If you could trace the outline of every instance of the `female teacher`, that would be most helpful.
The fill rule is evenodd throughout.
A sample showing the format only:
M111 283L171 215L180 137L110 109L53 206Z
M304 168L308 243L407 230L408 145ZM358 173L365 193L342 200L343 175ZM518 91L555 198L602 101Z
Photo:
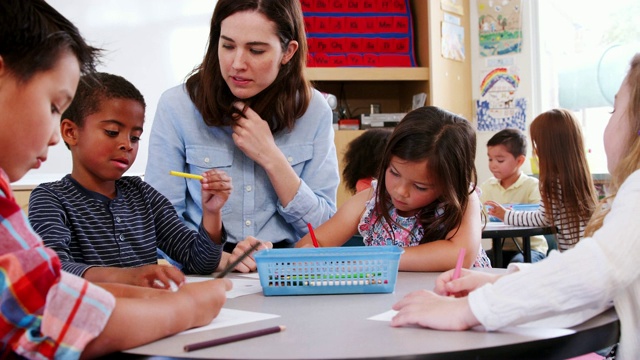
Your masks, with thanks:
M307 45L300 0L218 0L211 21L208 48L202 62L189 76L185 84L167 90L160 98L151 132L145 180L170 199L187 226L197 230L202 214L200 181L170 176L170 170L201 174L210 169L224 170L232 179L234 190L222 209L223 223L228 235L225 251L231 252L237 243L249 237L272 242L274 247L291 247L308 231L307 224L320 225L336 212L335 202L339 176L330 108L321 93L311 87L303 72L307 57Z

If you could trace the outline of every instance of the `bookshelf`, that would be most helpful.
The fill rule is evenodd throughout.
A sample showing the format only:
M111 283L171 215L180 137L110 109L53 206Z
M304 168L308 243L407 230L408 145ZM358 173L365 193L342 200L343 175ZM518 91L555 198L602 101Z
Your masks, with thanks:
M440 1L411 0L410 4L412 12L415 54L419 67L389 67L385 68L347 67L338 68L314 67L306 68L306 75L318 90L336 95L341 102L350 110L351 117L357 118L362 113L368 113L371 104L379 104L382 113L408 112L411 108L413 95L422 92L427 94L427 105L434 105L462 115L472 121L470 42L470 0L462 0L465 11L464 16L454 15L460 17L461 24L465 27L465 47L467 55L464 62L446 59L441 56L441 25L445 13L440 7ZM338 130L336 134L336 145L339 165L342 172L342 157L349 141L360 135L362 131ZM338 191L338 207L350 196L341 184Z

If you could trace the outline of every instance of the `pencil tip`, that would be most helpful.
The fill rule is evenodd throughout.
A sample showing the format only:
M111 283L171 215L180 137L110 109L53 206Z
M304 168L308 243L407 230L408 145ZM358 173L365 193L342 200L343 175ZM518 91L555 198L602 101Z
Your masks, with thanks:
M286 328L286 326L282 325L278 326L280 327L280 331L284 331Z

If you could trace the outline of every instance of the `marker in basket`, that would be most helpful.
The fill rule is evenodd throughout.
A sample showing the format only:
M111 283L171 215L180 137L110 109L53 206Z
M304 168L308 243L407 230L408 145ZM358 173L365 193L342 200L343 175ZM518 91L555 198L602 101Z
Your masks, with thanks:
M309 223L307 224L309 231L309 233L311 237L314 247L317 248L319 247L319 244L315 235L312 225Z
M181 172L175 171L170 171L169 173L170 175L182 177L191 179L202 180L203 178L203 176L199 175Z
M230 336L218 339L215 339L197 343L185 345L184 347L184 351L187 352L229 343L275 333L285 331L286 327L281 325L262 329L240 334Z
M244 253L237 259L226 267L225 269L214 277L216 279L220 279L222 278L232 271L233 271L236 266L246 258L255 250L262 244L260 242L256 242Z

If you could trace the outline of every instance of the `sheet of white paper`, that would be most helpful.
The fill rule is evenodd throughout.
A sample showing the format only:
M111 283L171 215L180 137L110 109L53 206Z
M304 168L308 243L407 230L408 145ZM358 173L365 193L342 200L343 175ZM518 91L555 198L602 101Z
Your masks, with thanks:
M233 284L232 290L228 291L226 294L227 299L234 298L241 296L257 293L261 292L262 290L259 280L249 279L230 279ZM206 277L202 277L186 276L186 282L188 283L209 280L212 278Z
M391 321L391 319L399 312L394 310L389 310L389 311L376 315L373 316L368 318L368 320L383 321Z
M240 276L249 278L258 279L259 279L259 273L255 272L251 273L247 273L237 274Z
M264 320L280 317L280 315L278 315L246 311L222 308L218 316L209 324L201 327L195 328L178 333L178 335L187 334L208 330L226 327Z
M575 330L560 328L538 327L532 326L515 326L511 327L506 327L497 331L500 332L511 333L543 338L549 338L563 336L575 333ZM390 321L398 312L394 310L389 310L389 311L369 317L368 320L381 321ZM481 327L475 327L471 330L480 331L486 331Z
M259 280L249 279L231 279L233 286L232 290L228 291L226 294L228 299L246 295L262 292L262 288L260 284Z

